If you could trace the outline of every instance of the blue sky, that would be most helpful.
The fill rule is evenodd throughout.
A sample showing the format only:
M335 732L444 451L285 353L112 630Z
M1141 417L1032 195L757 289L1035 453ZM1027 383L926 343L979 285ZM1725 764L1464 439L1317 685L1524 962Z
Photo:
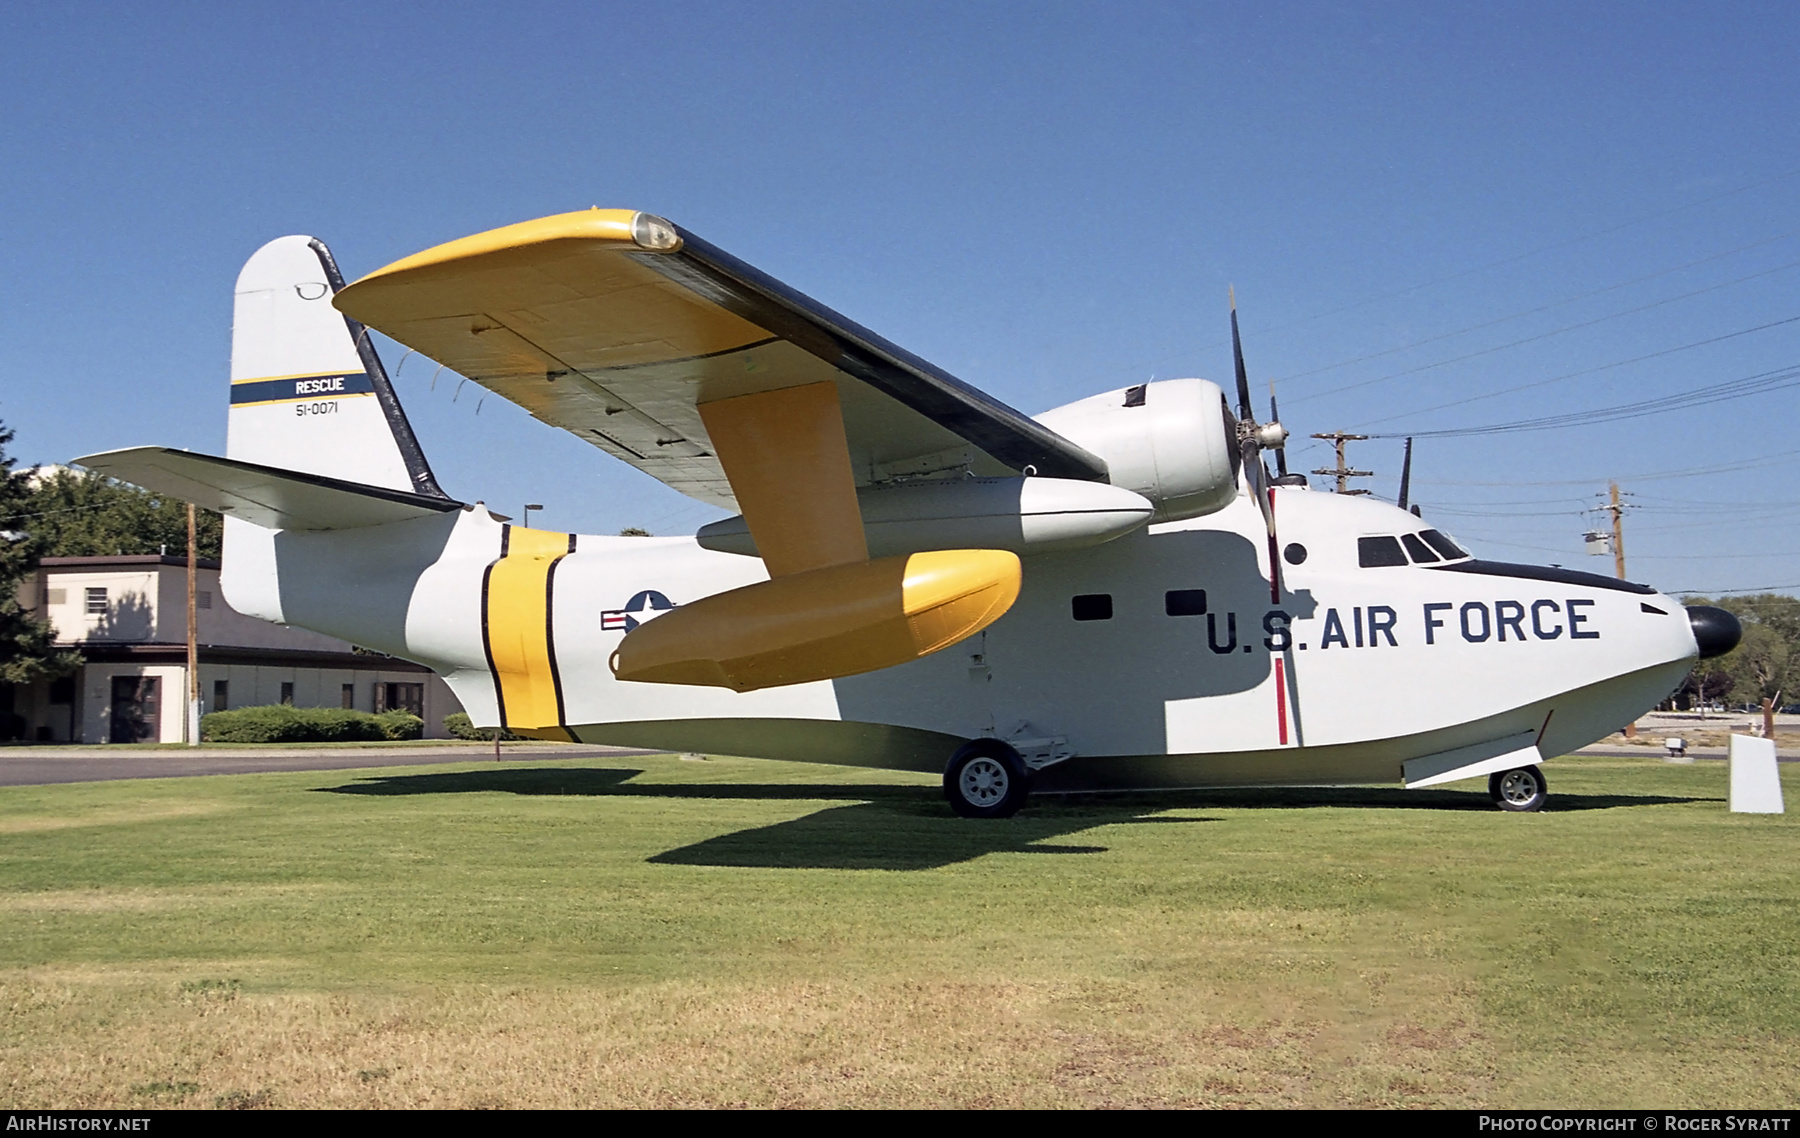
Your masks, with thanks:
M1253 380L1276 378L1290 429L1398 432L1465 428L1661 399L1799 365L1800 280L1800 11L1788 5L1005 5L993 4L321 5L8 5L0 22L0 412L25 463L146 442L222 451L232 282L245 257L271 237L302 231L326 239L351 278L432 244L498 225L596 204L660 212L1027 413L1151 377L1230 376L1224 297L1236 284ZM1753 397L1578 428L1419 439L1413 493L1430 518L1493 557L1611 569L1582 553L1583 511L1617 477L1635 508L1625 519L1631 575L1669 589L1704 591L1800 585L1800 387L1779 386ZM599 533L634 525L680 534L718 515L470 386L461 393L412 360L397 385L445 488L512 514L526 500L547 505L539 524ZM1394 495L1401 442L1356 443L1350 455L1377 494ZM1325 449L1294 447L1296 468L1328 465Z

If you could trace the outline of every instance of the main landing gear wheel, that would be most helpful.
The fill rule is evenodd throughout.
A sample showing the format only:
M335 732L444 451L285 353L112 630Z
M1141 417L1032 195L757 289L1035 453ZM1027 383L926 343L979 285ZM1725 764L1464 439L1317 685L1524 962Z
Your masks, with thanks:
M978 739L966 744L955 752L949 761L944 774L944 793L952 808L958 815L971 818L1004 818L1012 816L1023 806L1028 793L1029 773L1018 753L1005 743L994 739Z
M1547 799L1547 783L1540 768L1532 765L1490 775L1489 790L1493 801L1503 810L1517 812L1534 812L1542 809Z

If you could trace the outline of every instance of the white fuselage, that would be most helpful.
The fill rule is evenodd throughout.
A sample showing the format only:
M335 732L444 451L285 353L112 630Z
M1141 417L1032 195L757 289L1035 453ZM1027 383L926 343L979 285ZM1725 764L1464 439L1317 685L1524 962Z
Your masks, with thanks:
M985 632L914 663L836 680L752 692L617 681L607 661L628 629L672 605L768 579L760 559L702 549L693 539L583 537L555 569L550 622L567 730L582 741L937 771L960 740L989 735L1015 742L1039 770L1036 785L1053 788L1396 781L1404 761L1531 732L1543 754L1552 756L1612 732L1677 687L1698 651L1683 607L1665 596L1602 585L1407 565L1361 568L1358 538L1428 530L1418 518L1382 502L1278 487L1275 510L1282 547L1304 546L1300 564L1282 560L1280 601L1271 601L1264 519L1246 495L1211 516L1152 526L1095 547L1027 556L1019 601ZM484 575L500 554L504 526L481 508L356 531L268 534L238 522L229 527L224 586L233 604L257 615L317 630L427 665L446 677L478 725L500 722L482 627Z

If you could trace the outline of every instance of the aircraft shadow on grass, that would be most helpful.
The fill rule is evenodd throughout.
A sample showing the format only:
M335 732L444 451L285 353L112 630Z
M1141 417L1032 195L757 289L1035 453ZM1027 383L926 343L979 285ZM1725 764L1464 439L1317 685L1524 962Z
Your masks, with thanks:
M504 767L491 770L379 776L320 790L329 793L376 796L506 792L518 795L843 802L789 821L728 833L649 857L653 864L720 867L921 870L940 868L997 853L1099 854L1109 846L1058 843L1053 840L1102 826L1152 824L1192 825L1223 821L1216 817L1166 817L1164 811L1215 808L1355 808L1494 811L1485 792L1353 787L1202 790L1098 795L1060 794L1033 799L1023 814L1003 821L971 821L952 816L936 787L872 784L637 784L638 769L586 767ZM1550 810L1564 812L1684 803L1691 797L1561 794L1552 799Z

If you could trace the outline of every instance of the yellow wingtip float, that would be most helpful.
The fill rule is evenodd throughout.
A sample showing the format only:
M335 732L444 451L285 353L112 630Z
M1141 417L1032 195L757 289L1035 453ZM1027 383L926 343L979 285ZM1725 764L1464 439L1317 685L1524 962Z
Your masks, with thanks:
M741 692L855 675L913 661L973 635L1003 616L1020 594L1021 566L1016 554L992 550L951 550L920 553L801 572L705 598L640 625L622 641L612 663L620 680L724 687Z

